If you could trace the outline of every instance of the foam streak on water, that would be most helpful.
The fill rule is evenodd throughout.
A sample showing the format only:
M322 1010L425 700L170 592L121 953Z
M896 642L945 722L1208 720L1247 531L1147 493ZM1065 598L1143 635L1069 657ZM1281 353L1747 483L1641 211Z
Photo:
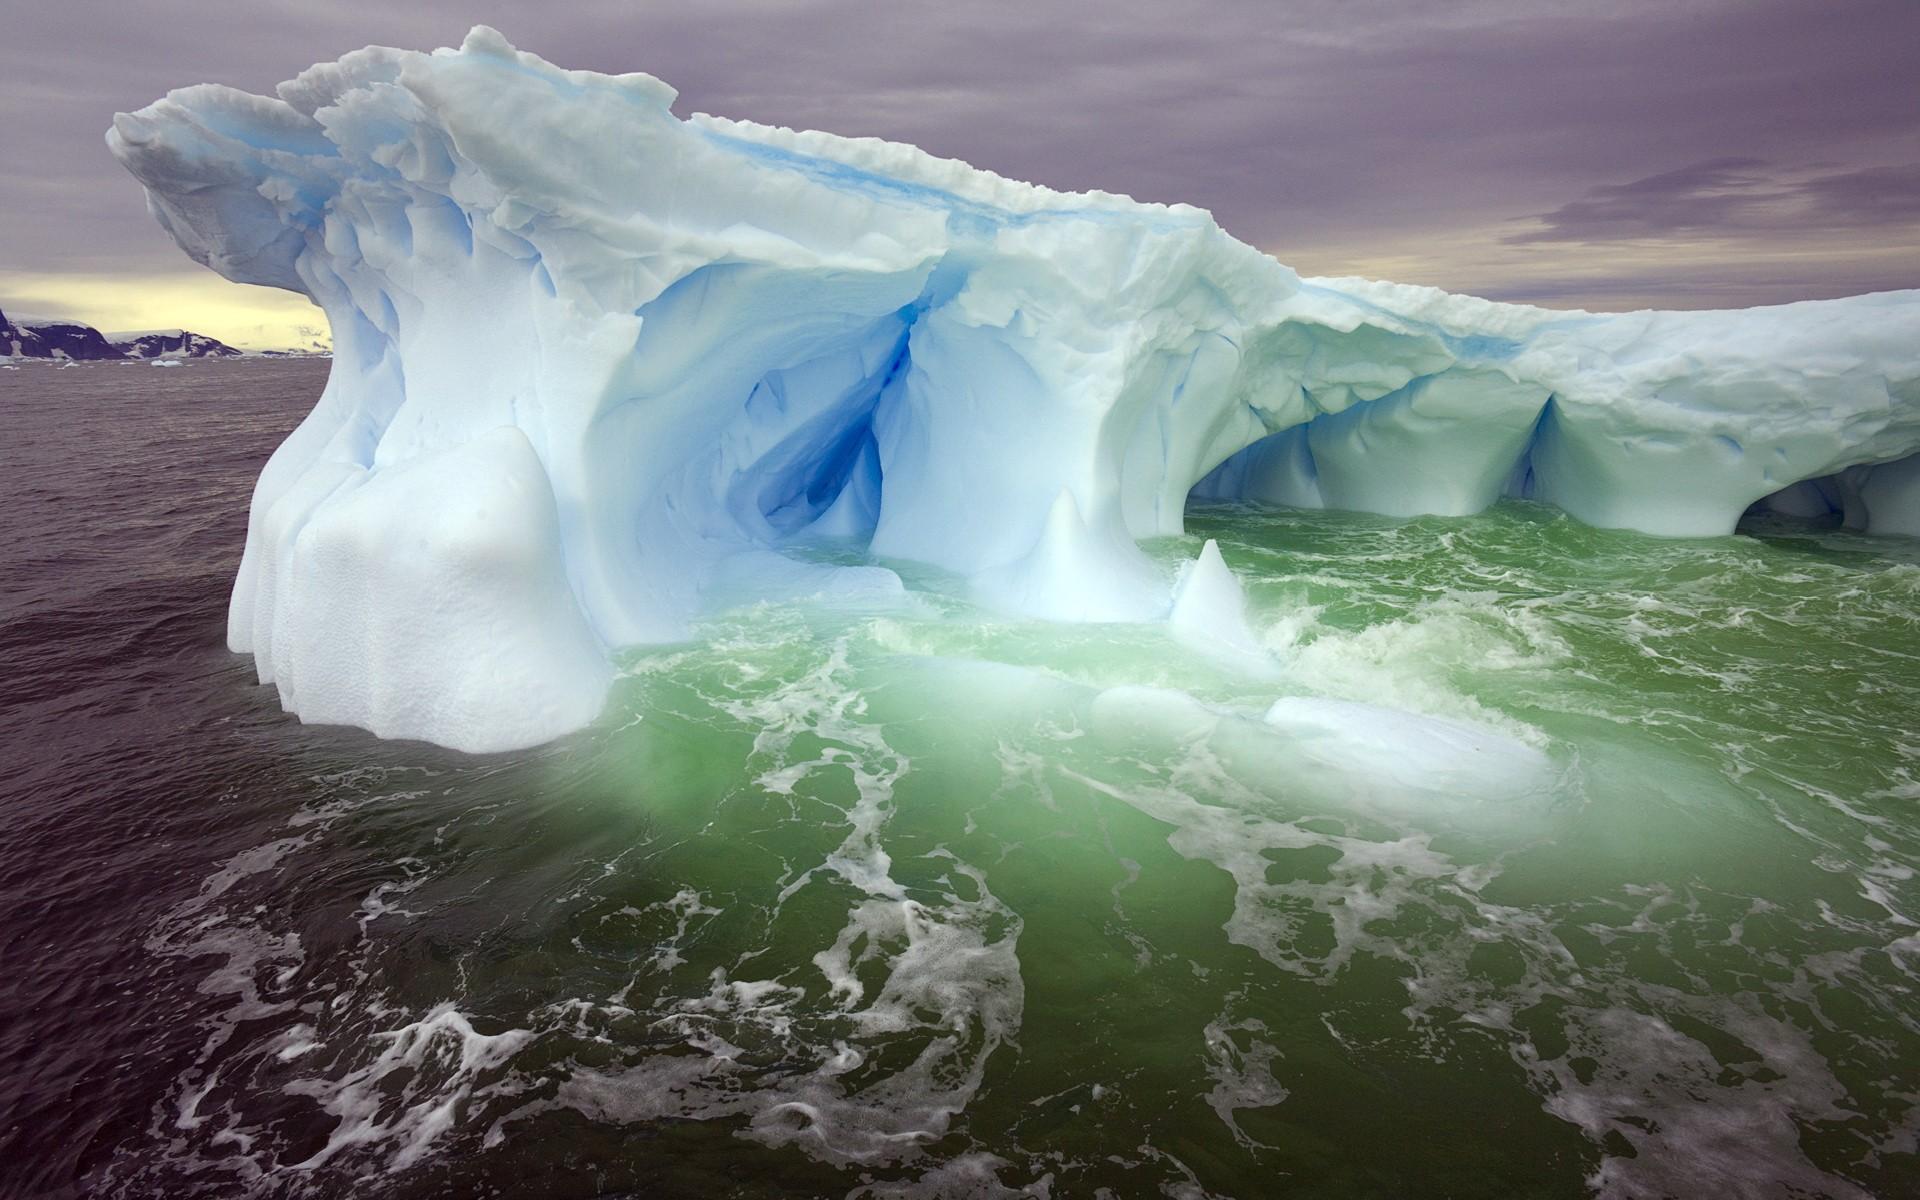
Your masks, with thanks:
M251 473L319 381L306 364L193 364L135 388L108 368L8 375L0 483L14 541L0 579L11 759L0 853L0 925L9 977L0 1027L0 1195L513 1196L531 1179L553 1196L1897 1195L1920 1190L1919 787L1920 549L1782 522L1693 543L1587 529L1538 506L1506 505L1467 521L1197 509L1189 536L1148 547L1170 575L1211 536L1245 587L1257 669L1184 646L1163 627L1012 623L974 607L944 579L896 562L909 592L848 607L795 601L718 615L688 644L631 652L611 710L593 731L525 755L474 757L292 723L220 640ZM103 449L86 429L137 431Z

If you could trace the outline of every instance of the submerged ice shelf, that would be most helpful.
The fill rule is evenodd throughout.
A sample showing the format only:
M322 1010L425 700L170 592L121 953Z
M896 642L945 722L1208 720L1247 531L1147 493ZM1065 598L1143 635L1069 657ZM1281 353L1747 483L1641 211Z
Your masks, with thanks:
M1505 494L1559 504L1578 519L1666 535L1726 535L1750 504L1835 512L1871 531L1920 533L1920 292L1727 312L1570 314L1355 279L1303 279L1189 208L1030 187L912 147L670 112L675 93L649 75L563 71L477 28L459 50L413 53L378 47L315 67L264 98L209 84L117 117L107 141L188 255L231 279L299 291L323 307L335 346L330 382L312 413L263 469L253 500L229 641L302 717L473 749L530 745L582 726L612 680L610 648L684 637L688 622L722 597L898 591L885 567L829 567L784 557L795 543L858 539L879 558L933 563L1010 612L1062 619L1160 620L1224 592L1216 551L1175 613L1174 585L1134 545L1180 531L1189 494L1400 514L1472 514ZM1249 641L1227 627L1207 633L1229 647Z

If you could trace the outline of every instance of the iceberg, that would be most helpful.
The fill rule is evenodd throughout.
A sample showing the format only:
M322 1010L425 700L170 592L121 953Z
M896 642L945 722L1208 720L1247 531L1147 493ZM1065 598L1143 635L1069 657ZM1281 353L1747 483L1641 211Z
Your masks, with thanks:
M1409 514L1471 514L1505 495L1541 499L1587 522L1677 536L1725 535L1755 502L1838 513L1868 531L1920 532L1920 291L1731 312L1577 313L1490 302L1422 287L1301 276L1191 208L1026 185L903 145L671 111L676 93L654 76L562 70L478 27L459 48L423 53L372 47L310 69L264 98L214 84L187 87L112 123L108 146L145 188L151 213L189 256L230 279L308 295L331 322L335 357L324 394L259 475L228 636L300 716L477 750L534 745L591 721L613 677L612 650L678 639L713 604L769 588L835 592L818 573L854 569L853 593L887 592L887 567L798 567L784 554L811 541L863 542L874 560L927 563L966 580L984 602L1033 617L1162 621L1175 613L1174 584L1135 543L1181 532L1189 495ZM1175 626L1190 633L1235 604L1217 554L1195 566ZM1229 618L1225 642L1251 644Z

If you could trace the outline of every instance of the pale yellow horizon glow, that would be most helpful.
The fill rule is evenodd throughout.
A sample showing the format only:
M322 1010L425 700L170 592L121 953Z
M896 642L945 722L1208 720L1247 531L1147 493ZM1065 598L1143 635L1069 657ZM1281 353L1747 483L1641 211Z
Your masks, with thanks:
M209 271L197 270L173 273L129 275L0 272L0 312L78 321L107 333L152 329L183 328L246 350L305 348L330 345L330 332L324 314L305 297L279 289L233 283Z
M1815 278L1840 266L1865 277L1889 262L1917 263L1912 250L1838 234L1802 237L1791 244L1760 247L1717 237L1618 242L1602 246L1504 242L1512 222L1377 232L1363 243L1324 242L1261 247L1303 275L1353 276L1437 286L1474 296L1544 289L1557 295L1552 307L1615 311L1634 309L1742 305L1743 299L1722 299L1704 285L1692 304L1673 302L1675 279L1707 280L1733 264L1747 277ZM177 272L121 275L0 272L0 312L80 321L107 332L182 327L249 350L328 347L331 336L323 313L303 296L277 289L231 283L207 270L188 269Z
M1706 283L1733 270L1755 285L1769 275L1807 280L1834 275L1868 278L1891 262L1920 267L1920 258L1894 239L1891 245L1844 232L1803 235L1789 242L1762 243L1710 236L1615 241L1603 244L1506 242L1515 225L1504 222L1481 225L1379 232L1364 242L1262 248L1304 276L1350 276L1438 287L1475 297L1545 287L1561 296L1546 307L1600 312L1709 307L1745 307L1747 302L1721 300ZM1679 280L1695 280L1696 294L1682 302L1674 297Z

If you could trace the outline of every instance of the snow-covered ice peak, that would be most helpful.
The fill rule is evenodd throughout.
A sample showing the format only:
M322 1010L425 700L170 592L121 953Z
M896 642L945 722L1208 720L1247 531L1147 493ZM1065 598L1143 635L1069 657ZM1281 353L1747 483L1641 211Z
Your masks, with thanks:
M107 139L183 251L231 279L298 291L323 307L333 328L333 370L323 397L260 474L229 634L300 715L479 749L530 745L588 721L609 681L608 648L681 637L721 571L737 597L743 568L808 538L861 539L887 559L926 561L973 580L986 602L1068 620L1164 617L1172 583L1134 548L1136 538L1180 533L1189 492L1400 513L1471 513L1505 493L1547 500L1590 522L1676 535L1725 535L1748 505L1806 479L1845 477L1820 492L1869 528L1919 528L1905 467L1876 489L1869 469L1920 448L1920 292L1731 312L1560 313L1363 280L1303 279L1191 208L1035 188L901 145L670 112L675 92L657 78L560 70L485 28L433 54L372 47L308 70L267 98L203 83L116 118ZM510 686L538 702L501 703Z

